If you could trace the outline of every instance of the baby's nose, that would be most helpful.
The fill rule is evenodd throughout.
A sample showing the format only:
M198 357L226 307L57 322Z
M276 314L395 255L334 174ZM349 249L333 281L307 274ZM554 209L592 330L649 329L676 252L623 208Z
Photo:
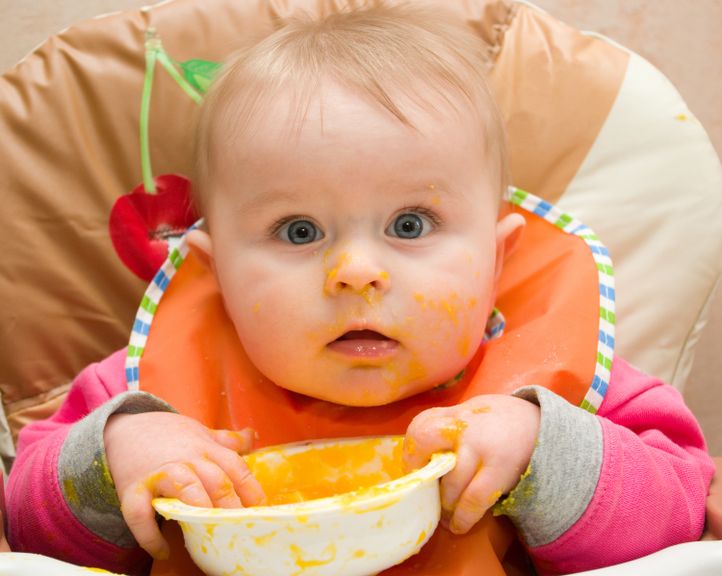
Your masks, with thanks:
M384 293L390 288L390 278L388 273L368 256L363 254L344 252L339 257L333 266L327 269L324 288L324 292L329 295L335 295L346 292L361 294L366 294L371 287L378 296Z

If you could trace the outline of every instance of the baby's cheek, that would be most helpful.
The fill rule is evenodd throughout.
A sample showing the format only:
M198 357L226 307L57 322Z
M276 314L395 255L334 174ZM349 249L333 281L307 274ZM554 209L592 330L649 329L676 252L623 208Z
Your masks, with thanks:
M259 298L251 298L239 304L235 310L230 314L238 336L247 352L254 357L272 355L275 350L282 346L282 341L290 336L289 331L294 327L293 320L286 318L284 322L284 312L267 299Z
M462 296L456 293L451 293L435 297L429 297L418 291L414 296L414 300L417 306L416 314L408 321L408 326L420 337L431 338L433 346L447 349L451 346L461 356L468 356L473 346L477 345L485 323L478 298L474 296Z
M409 383L419 382L428 379L428 369L426 363L420 360L417 355L413 355L408 361L403 363L390 363L386 368L383 376L385 384L395 398Z

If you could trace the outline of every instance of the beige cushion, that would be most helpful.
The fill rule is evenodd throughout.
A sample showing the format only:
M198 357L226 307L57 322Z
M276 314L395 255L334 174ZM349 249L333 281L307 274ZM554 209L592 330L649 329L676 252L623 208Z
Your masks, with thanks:
M631 54L627 71L616 101L592 148L558 204L592 227L607 245L615 263L617 291L617 352L647 372L658 376L682 389L691 369L695 345L706 322L714 286L722 269L722 167L704 130L669 81L647 61L635 54Z
M148 26L155 26L168 52L179 61L194 58L219 61L245 38L263 36L298 5L313 11L334 9L344 3L307 0L174 0L143 11L133 11L84 22L53 37L0 80L0 131L5 139L0 164L0 184L4 201L0 219L0 244L6 248L0 263L0 393L14 435L26 420L47 414L60 400L69 380L85 365L124 345L144 285L116 258L108 234L108 215L113 202L141 182L138 142L138 115L144 68L143 36ZM438 1L453 8L475 28L488 50L491 80L509 129L513 181L517 185L560 204L594 228L610 246L618 269L619 349L634 363L681 385L690 362L693 345L704 320L704 305L719 271L720 205L720 166L702 129L693 119L672 87L649 64L604 40L584 35L526 4L500 0ZM196 106L164 72L156 72L150 123L152 161L155 174L190 172L192 135Z

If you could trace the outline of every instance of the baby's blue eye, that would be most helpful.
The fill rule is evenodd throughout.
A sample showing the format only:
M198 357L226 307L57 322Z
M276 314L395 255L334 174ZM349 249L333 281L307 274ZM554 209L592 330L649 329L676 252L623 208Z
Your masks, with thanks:
M311 243L322 237L322 233L313 222L301 219L292 221L281 228L278 235L284 240L296 245Z
M415 239L426 235L431 231L432 225L427 218L416 213L403 213L396 217L387 229L387 233L403 239Z

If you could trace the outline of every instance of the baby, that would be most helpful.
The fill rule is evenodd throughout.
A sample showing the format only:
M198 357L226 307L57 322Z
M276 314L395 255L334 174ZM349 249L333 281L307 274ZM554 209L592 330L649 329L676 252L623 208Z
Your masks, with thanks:
M483 76L484 54L477 36L449 17L406 7L376 7L333 15L319 21L295 19L259 43L237 54L226 66L204 102L198 133L196 201L206 223L186 235L192 256L215 278L234 337L260 376L244 383L242 426L254 426L261 444L273 433L256 422L262 406L283 426L290 413L303 425L305 411L340 414L348 433L406 433L404 459L409 469L423 466L434 451L455 450L458 464L440 483L445 530L466 535L491 508L510 517L538 569L554 574L616 563L701 536L705 498L713 470L699 427L676 391L615 358L606 396L595 416L542 386L524 386L513 393L477 393L479 365L498 361L484 354L489 339L505 339L490 327L505 258L519 245L526 219L503 202L507 184L503 126ZM172 410L192 388L177 384L174 398L127 391L122 351L81 372L60 412L23 430L9 488L10 538L14 550L30 550L127 573L142 570L149 556L162 559L170 554L150 502L157 496L175 497L198 506L234 507L262 504L265 495L239 455L252 447L254 431L215 430ZM385 415L373 431L351 426L361 413ZM302 431L285 439L300 440L316 436Z

